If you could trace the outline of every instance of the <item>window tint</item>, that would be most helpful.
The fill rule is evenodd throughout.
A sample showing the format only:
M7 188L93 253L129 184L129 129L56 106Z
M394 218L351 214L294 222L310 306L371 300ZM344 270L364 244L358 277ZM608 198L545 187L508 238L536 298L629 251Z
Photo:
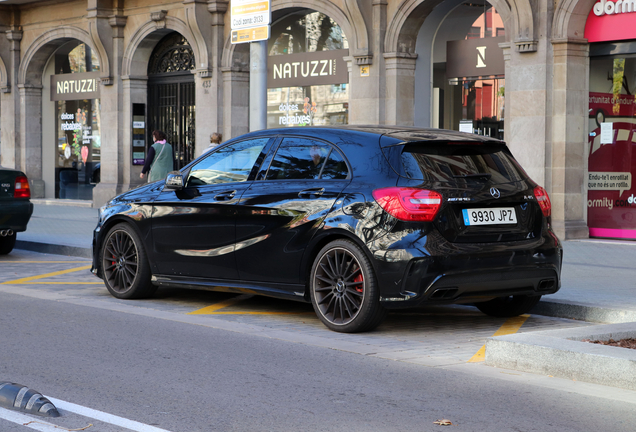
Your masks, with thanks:
M476 180L480 178L479 174L484 174L483 178L489 178L492 182L501 183L523 180L525 176L524 172L515 160L501 145L427 144L406 144L403 149L401 159L405 175L410 178L434 181L451 181L472 179Z
M221 148L210 155L193 166L187 180L187 186L207 185L234 182L241 182L247 180L254 164L269 138L259 138L261 139L249 140L240 142Z
M340 153L334 149L331 152L328 159L322 172L321 179L346 179L348 176L348 169L345 161Z
M267 180L294 179L318 179L323 165L331 150L331 146L322 142L298 138L286 138L280 146L270 166L267 176Z

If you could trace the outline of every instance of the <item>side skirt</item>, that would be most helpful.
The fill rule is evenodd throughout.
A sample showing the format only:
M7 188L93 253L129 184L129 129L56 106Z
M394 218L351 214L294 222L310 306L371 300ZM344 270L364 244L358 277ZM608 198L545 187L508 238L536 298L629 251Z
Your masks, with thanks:
M279 284L263 282L225 280L221 280L160 275L153 275L151 280L152 284L161 287L165 287L195 289L244 294L253 294L297 301L307 303L305 296L305 286L300 284Z

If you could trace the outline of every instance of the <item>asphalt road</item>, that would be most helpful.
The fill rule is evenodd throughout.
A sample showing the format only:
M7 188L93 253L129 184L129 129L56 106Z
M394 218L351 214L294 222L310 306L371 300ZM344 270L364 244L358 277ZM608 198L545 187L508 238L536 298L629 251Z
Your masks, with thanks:
M152 301L136 302L113 300L92 276L76 272L52 274L83 267L85 263L40 254L19 252L0 264L0 380L24 384L58 401L64 415L57 419L31 417L27 420L56 424L66 430L35 423L24 426L8 419L10 411L0 409L0 431L69 430L87 427L87 431L114 432L134 430L144 432L175 431L435 431L445 427L433 424L438 418L451 420L454 431L633 431L636 423L636 392L488 367L480 363L470 363L471 356L502 323L463 307L394 315L376 332L365 335L342 335L323 329L307 308L296 303L242 299L227 294L165 291ZM583 325L577 322L530 316L520 329ZM191 314L203 310L219 314L219 307L243 309L218 315ZM46 273L47 277L18 281Z

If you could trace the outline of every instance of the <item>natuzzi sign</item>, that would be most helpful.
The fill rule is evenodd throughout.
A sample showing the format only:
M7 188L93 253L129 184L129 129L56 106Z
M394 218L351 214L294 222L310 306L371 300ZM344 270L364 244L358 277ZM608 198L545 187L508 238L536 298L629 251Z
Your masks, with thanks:
M51 101L76 100L95 99L100 97L99 90L99 72L90 72L86 73L76 73L56 75L51 75Z
M348 82L348 71L346 63L343 58L348 56L349 50L334 50L272 56L268 56L267 88L298 87L316 85L341 84Z
M447 58L446 69L448 78L456 78L501 75L505 75L505 65L503 51L498 44L505 41L505 37L496 37L494 38L474 39L451 41L447 41Z

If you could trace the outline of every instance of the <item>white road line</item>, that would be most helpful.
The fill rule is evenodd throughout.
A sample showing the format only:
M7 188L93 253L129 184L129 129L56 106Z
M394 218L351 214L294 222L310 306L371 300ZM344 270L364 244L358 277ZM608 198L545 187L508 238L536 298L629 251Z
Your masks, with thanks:
M0 407L0 418L41 432L60 432L61 429L57 428L52 424L21 413L19 412L10 410Z
M127 419L103 412L79 405L75 404L51 397L46 396L57 408L68 411L90 418L121 427L137 432L171 432L169 431L135 421Z

